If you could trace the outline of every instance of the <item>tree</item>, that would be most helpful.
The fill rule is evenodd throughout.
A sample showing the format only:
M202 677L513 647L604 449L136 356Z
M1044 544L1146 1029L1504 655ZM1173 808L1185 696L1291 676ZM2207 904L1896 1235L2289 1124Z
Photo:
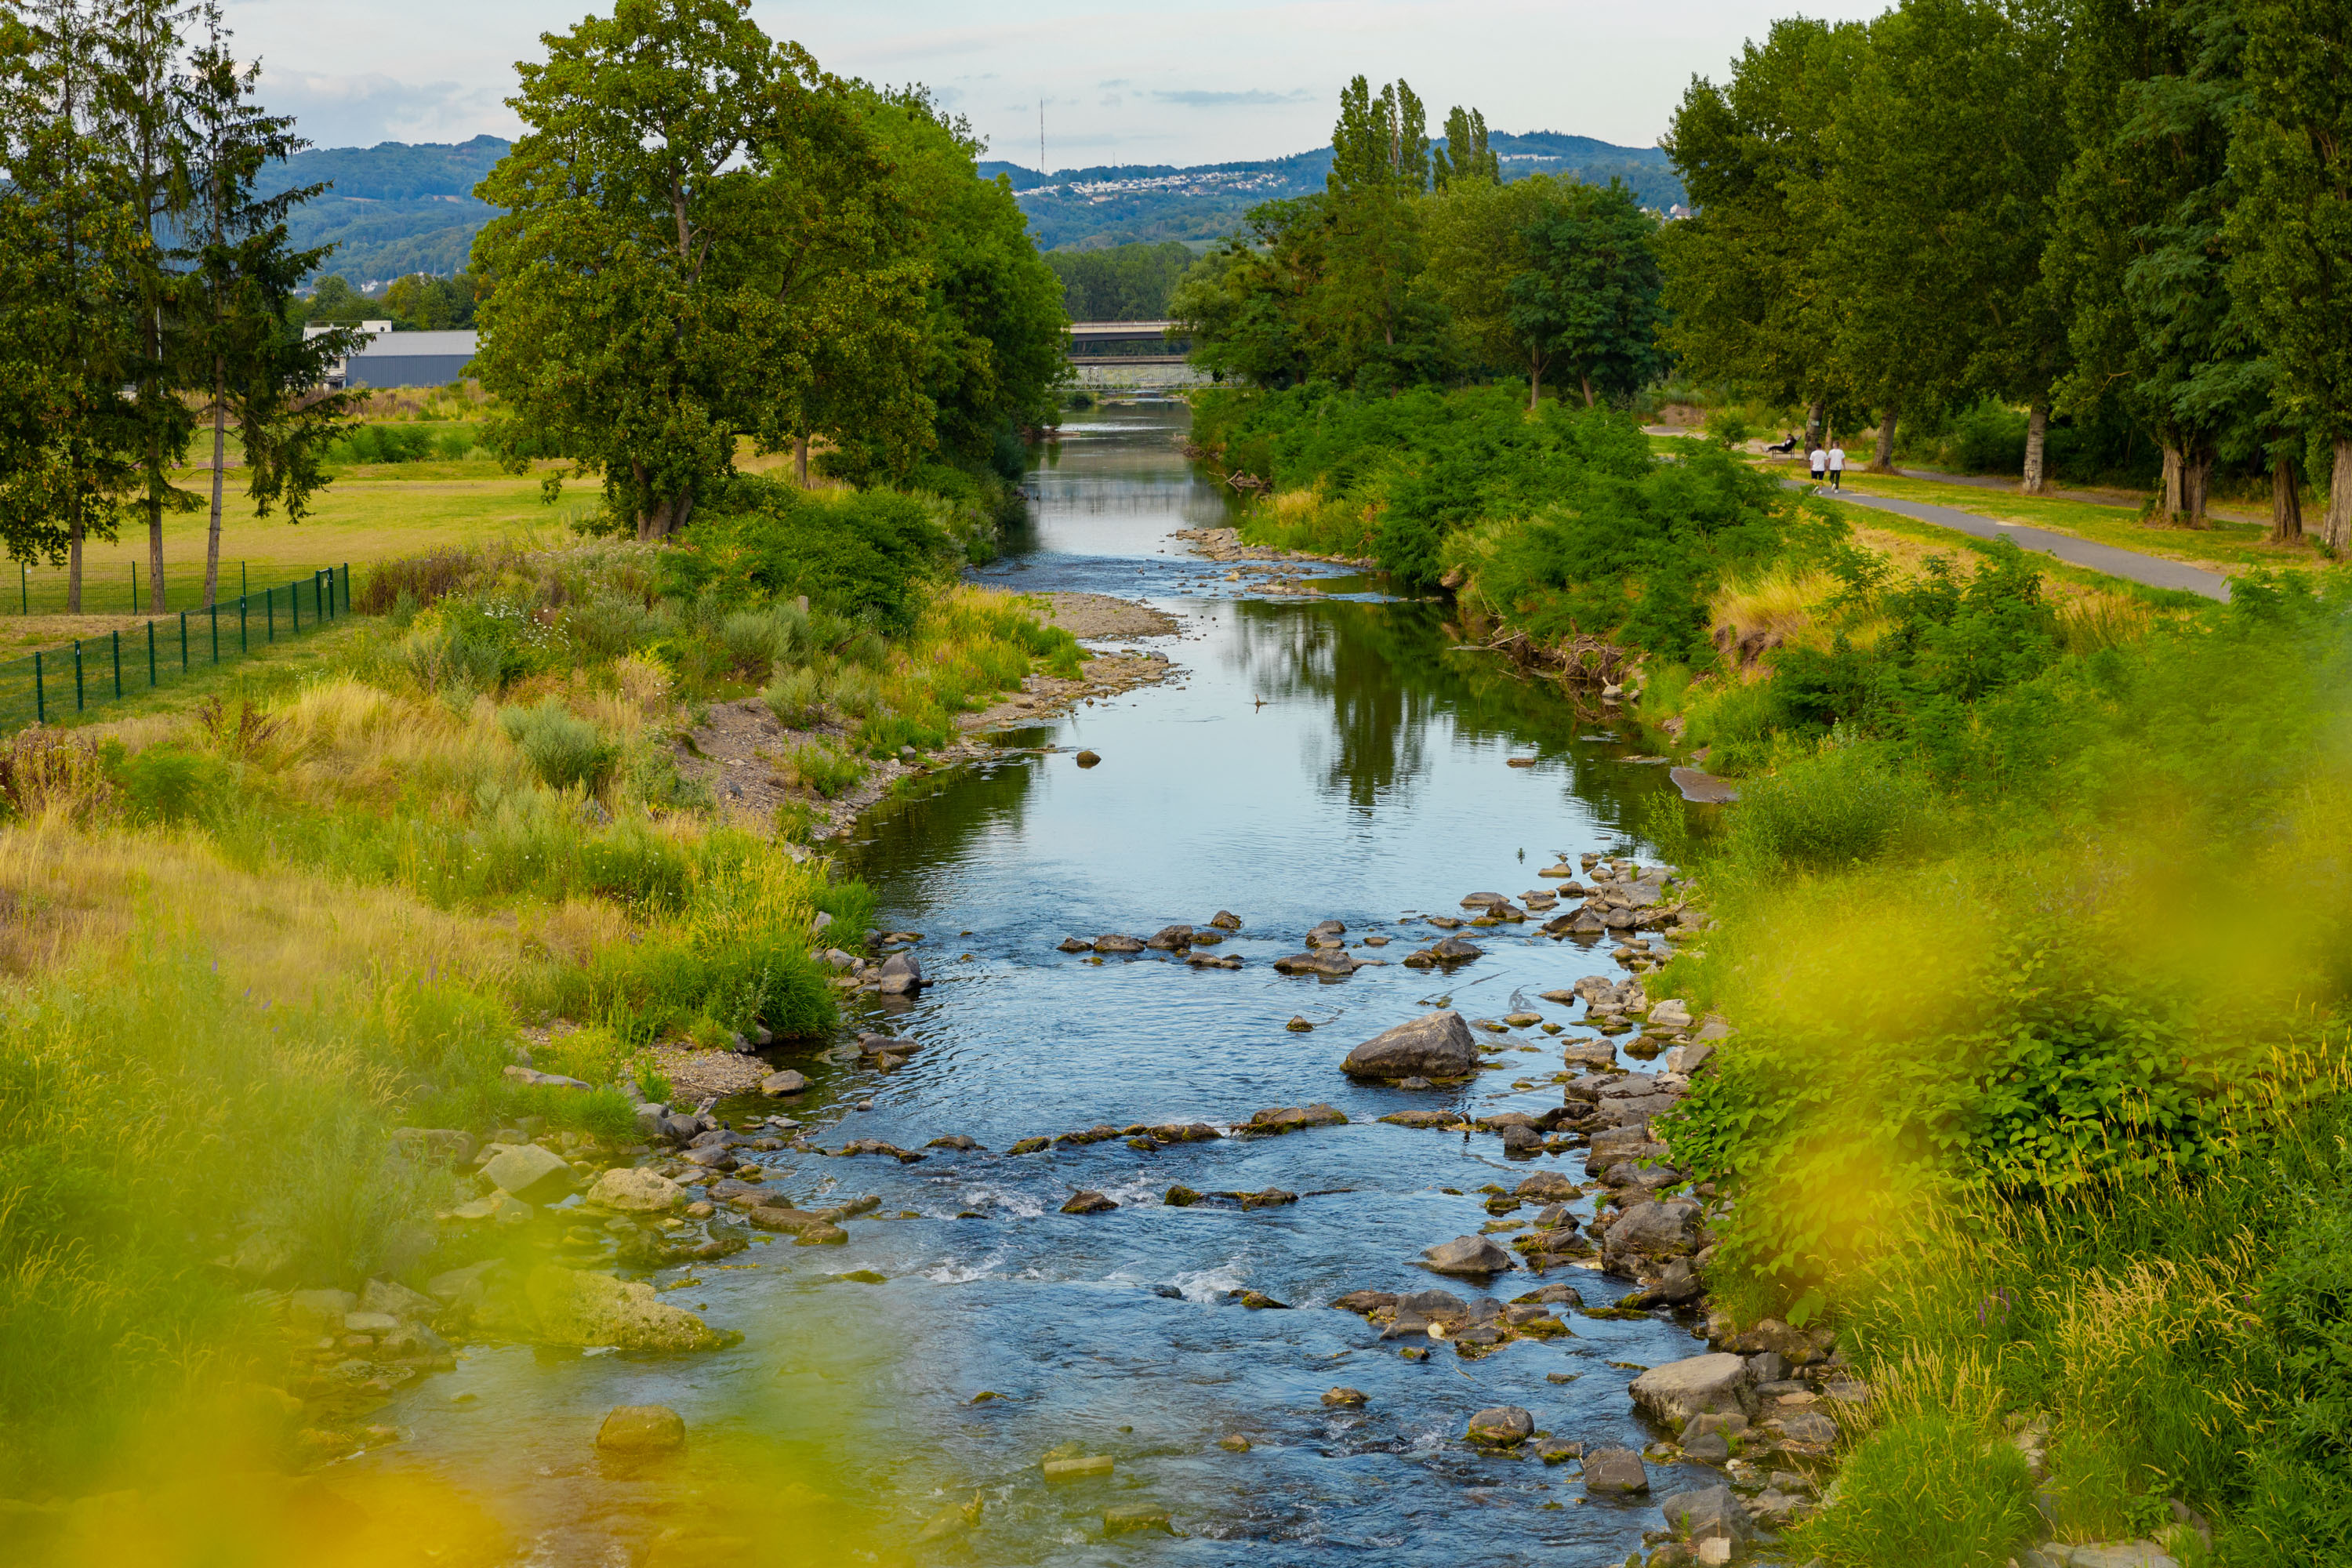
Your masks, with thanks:
M416 272L395 279L386 287L381 309L398 329L425 331L462 330L473 325L477 299L476 279L468 268L451 278ZM347 292L349 287L340 278L323 281L319 293L325 294L325 281L341 284Z
M1656 337L1663 319L1661 275L1653 244L1657 226L1622 183L1614 179L1604 188L1570 181L1551 182L1531 214L1524 242L1528 266L1508 283L1510 329L1529 355L1531 412L1539 395L1541 369L1555 360L1577 379L1588 408L1602 395L1627 398L1664 367Z
M2113 399L2163 443L2162 512L2202 525L2208 477L2225 440L2250 447L2249 431L2268 423L2259 349L2247 312L2232 309L2223 230L2235 193L2230 167L2230 134L2244 89L2238 70L2243 36L2234 10L2197 0L2084 0L2075 20L2069 68L2068 118L2078 152L2060 185L2045 270L2068 316L2073 370L2057 384L2059 408L2084 415Z
M1192 339L1191 363L1218 378L1237 377L1261 387L1281 389L1302 384L1317 372L1316 303L1330 265L1325 196L1317 195L1264 203L1246 215L1244 230L1206 253L1186 271L1170 298L1170 318Z
M258 63L238 69L215 3L203 10L208 37L192 57L186 90L190 135L189 270L179 286L179 383L202 390L212 431L212 466L204 604L216 603L224 499L226 426L234 416L244 452L248 491L259 518L282 503L290 521L299 521L312 492L326 482L319 462L348 407L344 396L316 394L331 363L362 346L363 336L347 328L307 339L293 309L295 289L326 258L327 249L292 249L287 222L289 212L325 188L318 184L261 196L255 188L266 167L309 145L293 132L291 119L267 114L254 100Z
M529 130L478 189L482 199L507 210L477 237L474 268L488 279L478 373L508 410L490 422L491 445L515 472L541 452L571 458L573 475L599 475L612 512L634 521L640 539L662 540L686 525L698 497L731 471L738 437L786 440L814 418L821 351L837 353L858 333L895 342L919 305L919 269L893 258L865 279L835 271L814 295L797 287L830 249L834 219L862 222L883 172L838 83L822 77L805 50L772 42L750 19L745 0L620 0L610 18L588 17L567 33L542 35L550 58L523 65L514 107Z
M14 269L27 286L0 297L0 330L14 372L4 392L14 410L16 451L0 489L0 533L18 560L63 556L68 568L68 611L79 613L83 543L116 536L123 493L135 482L143 437L135 410L121 391L137 374L137 346L127 272L144 240L133 216L121 140L105 116L103 32L84 0L50 0L25 20L10 17L5 100L0 104L0 149L5 149L9 227L25 249Z
M1776 401L1808 405L1808 439L1823 434L1832 400L1852 395L1828 349L1833 298L1822 247L1830 128L1867 42L1862 27L1797 19L1776 22L1761 45L1748 43L1724 87L1695 78L1664 141L1696 211L1693 218L1669 225L1659 237L1668 347L1697 375L1743 384Z
M1550 356L1548 342L1526 341L1512 321L1512 284L1529 266L1528 237L1551 198L1553 181L1543 175L1509 183L1454 179L1430 205L1425 219L1426 263L1423 279L1430 295L1445 312L1454 351L1467 365L1504 374L1526 372L1531 384L1530 408Z
M2236 295L2258 320L2265 348L2276 364L2278 402L2286 421L2307 428L2333 447L2324 539L2338 558L2352 550L2352 85L2342 74L2352 26L2341 8L2299 0L2251 0L2245 7L2244 102L2237 121L2231 161L2244 182L2244 196L2226 223L2234 255L2230 279ZM2282 539L2300 534L2301 521L2289 440L2273 445L2273 531Z
M1489 147L1486 123L1480 110L1455 106L1448 114L1445 130L1445 147L1431 149L1433 186L1441 193L1455 185L1467 185L1481 182L1499 184L1499 158Z
M1430 168L1425 111L1407 84L1399 80L1372 96L1366 79L1358 75L1344 91L1333 138L1334 157L1321 214L1328 225L1329 268L1317 295L1315 335L1326 344L1320 372L1365 388L1391 387L1427 378L1437 357L1439 322L1415 288L1422 263L1417 206L1412 199L1427 189Z

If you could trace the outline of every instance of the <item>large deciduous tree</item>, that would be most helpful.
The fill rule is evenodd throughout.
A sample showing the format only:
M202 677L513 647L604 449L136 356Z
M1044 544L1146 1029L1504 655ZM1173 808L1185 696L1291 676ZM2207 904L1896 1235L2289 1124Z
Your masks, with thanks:
M1575 378L1589 408L1602 395L1627 399L1664 367L1656 340L1662 319L1662 284L1655 249L1656 220L1642 210L1630 190L1613 178L1606 188L1569 181L1552 181L1533 207L1523 244L1528 265L1507 283L1511 330L1530 356L1530 410L1539 395L1539 368L1551 362Z
M842 308L858 290L839 276L812 296L796 289L796 264L825 244L825 225L862 204L884 172L843 90L798 46L774 43L751 22L743 0L620 0L610 18L588 17L567 33L544 35L549 58L523 64L513 106L529 129L478 189L483 199L507 210L478 237L474 268L488 279L478 373L507 409L491 423L491 442L512 468L541 454L570 458L573 473L601 476L609 508L651 541L683 528L700 496L731 471L737 437L806 430L818 373L811 349L842 350L844 332L897 341L912 298L894 257L866 293L878 316Z
M2278 401L2287 417L2326 441L2333 453L2324 539L2339 558L2352 549L2352 82L2345 73L2352 44L2352 18L2342 6L2301 0L2251 0L2245 6L2244 99L2231 157L2245 191L2227 226L2235 254L2232 281L2238 296L2258 319L2263 344L2276 370ZM2288 536L2290 516L2300 531L2293 471L2284 454L2274 454L2274 531Z

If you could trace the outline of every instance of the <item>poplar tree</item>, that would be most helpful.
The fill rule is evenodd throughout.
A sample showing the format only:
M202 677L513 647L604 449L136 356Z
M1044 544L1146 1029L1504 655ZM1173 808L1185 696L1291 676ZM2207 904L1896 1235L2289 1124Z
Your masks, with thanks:
M1364 76L1357 76L1344 91L1333 138L1334 158L1320 214L1329 229L1330 268L1318 300L1318 336L1326 341L1328 373L1369 389L1406 384L1427 377L1437 356L1438 322L1415 287L1422 265L1419 216L1412 199L1428 190L1430 163L1425 110L1408 85L1400 79L1373 95Z
M255 101L258 63L238 68L215 4L202 10L207 39L193 55L186 88L190 174L185 274L178 288L180 381L202 396L211 432L212 463L203 603L216 603L224 506L226 431L236 423L257 518L280 504L292 522L301 520L312 492L327 482L320 462L349 408L349 395L320 393L331 363L362 346L363 334L346 327L307 339L294 311L295 289L327 259L329 248L295 249L289 239L288 215L326 187L315 184L263 196L256 186L266 167L310 144L294 133L291 119L269 114Z
M2245 6L2244 100L2231 159L2245 183L2245 195L2227 225L2234 253L2231 286L2259 321L2264 346L2277 372L2277 402L2287 419L2313 432L2333 450L2324 541L2338 558L2352 551L2352 86L2343 69L2352 41L2352 22L2342 7L2306 0L2252 0ZM2283 441L2274 452L2274 531L2284 538L2301 529L2291 464Z
M1481 182L1500 183L1499 158L1488 146L1488 130L1481 110L1456 106L1449 112L1445 128L1445 146L1431 148L1433 187L1440 192Z

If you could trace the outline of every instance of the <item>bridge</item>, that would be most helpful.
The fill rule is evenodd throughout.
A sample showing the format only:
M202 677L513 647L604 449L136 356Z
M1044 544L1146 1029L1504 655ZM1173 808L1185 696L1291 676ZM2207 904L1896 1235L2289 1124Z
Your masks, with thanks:
M1167 321L1089 321L1070 323L1071 343L1068 357L1072 364L1142 365L1177 365L1185 363L1190 342L1184 338L1169 339L1166 331L1173 323ZM1119 347L1132 344L1159 344L1164 349L1160 353L1116 352Z

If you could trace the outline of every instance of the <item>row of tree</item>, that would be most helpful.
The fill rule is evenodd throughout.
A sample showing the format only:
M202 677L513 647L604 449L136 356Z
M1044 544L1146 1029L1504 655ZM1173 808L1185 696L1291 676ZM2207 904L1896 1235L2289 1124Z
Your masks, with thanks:
M1021 427L1047 422L1066 366L1062 282L1039 257L1007 182L977 177L978 141L919 89L889 90L826 75L801 47L771 39L750 18L745 0L620 0L611 15L544 37L547 59L522 65L513 107L528 129L477 192L503 211L476 240L478 374L498 402L488 439L512 468L552 454L602 481L609 508L646 540L673 534L730 473L740 439L766 451L794 450L804 481L812 440L827 444L829 470L861 482L901 479L932 455L1018 472Z
M1694 81L1666 141L1698 213L1663 237L1673 347L1687 368L1811 410L1809 437L1832 416L1878 424L1876 465L1889 464L1898 417L1990 395L2030 409L2023 488L2045 488L2044 438L2052 418L2128 418L2162 446L2164 510L2200 522L2215 463L2271 468L2277 531L2299 534L2301 476L2315 463L2332 474L2326 538L2338 552L2352 546L2352 94L2342 77L2352 12L2304 0L1907 0L1869 25L1787 20L1746 49L1727 82Z
M1196 262L1178 286L1170 310L1192 338L1194 362L1218 374L1276 389L1318 380L1367 391L1515 375L1527 378L1532 407L1548 376L1573 384L1586 403L1629 396L1661 370L1662 281L1655 241L1661 222L1616 181L1604 188L1545 175L1503 184L1482 114L1458 106L1448 116L1444 146L1432 147L1423 104L1402 79L1375 92L1358 76L1343 93L1325 193L1265 204L1249 214L1246 229Z
M1057 249L1045 253L1045 259L1063 282L1066 310L1071 321L1150 321L1165 319L1171 292L1194 258L1193 249L1181 241L1142 242L1088 249Z
M295 308L294 314L305 324L354 326L370 320L391 321L394 331L433 331L461 330L474 326L480 281L468 268L451 277L415 272L392 280L379 296L371 296L353 287L344 276L331 273L318 279L307 297Z
M337 332L307 341L285 307L322 256L289 246L285 216L312 190L258 195L255 184L265 164L302 146L288 122L255 103L256 68L236 63L215 0L194 7L170 0L47 0L0 10L0 540L15 558L66 563L69 609L79 610L83 542L115 537L127 516L147 525L152 611L164 605L163 517L202 504L170 483L202 424L210 424L213 477L205 603L216 593L227 426L236 425L256 510L281 504L296 517L320 479L318 458L340 410L335 399L312 397L325 364L349 346Z

